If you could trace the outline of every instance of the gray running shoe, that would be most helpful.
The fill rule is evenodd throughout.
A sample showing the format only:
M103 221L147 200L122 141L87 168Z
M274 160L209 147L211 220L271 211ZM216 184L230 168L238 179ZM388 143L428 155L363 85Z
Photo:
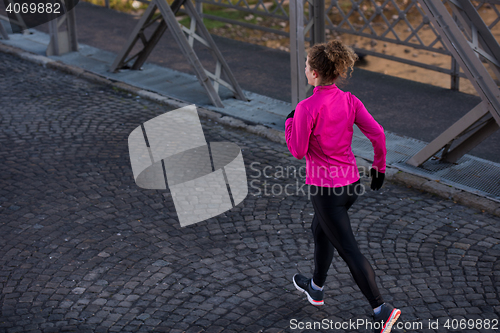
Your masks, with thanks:
M306 294L308 301L313 305L320 306L324 304L323 296L324 297L324 290L314 290L311 285L311 279L299 274L295 274L293 277L293 282L297 290Z
M384 303L379 314L374 315L374 333L387 333L391 332L392 327L399 317L401 313L401 311L395 308L390 305Z

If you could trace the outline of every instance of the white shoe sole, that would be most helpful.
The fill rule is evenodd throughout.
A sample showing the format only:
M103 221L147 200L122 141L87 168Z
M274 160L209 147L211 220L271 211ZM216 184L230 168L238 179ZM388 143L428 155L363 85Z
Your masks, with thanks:
M385 326L381 332L382 333L390 333L394 324L400 316L401 312L399 309L394 309L391 314L388 321Z

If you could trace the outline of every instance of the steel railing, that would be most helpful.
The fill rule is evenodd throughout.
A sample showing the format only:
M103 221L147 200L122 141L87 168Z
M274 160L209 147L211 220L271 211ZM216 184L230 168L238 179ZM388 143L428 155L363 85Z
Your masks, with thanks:
M381 42L409 47L415 50L425 50L438 54L451 55L440 41L440 37L416 0L318 0L325 4L323 14L325 18L324 29L328 32L335 34L346 34ZM283 28L278 29L262 25L215 15L204 12L204 7L219 8L223 10L244 12L264 19L268 18L281 21L289 25L289 0L193 0L200 15L204 18L272 33L290 38L290 33ZM459 77L464 77L454 59L450 55L450 67L446 68L405 57L386 54L373 49L354 46L355 51L361 53L423 68L451 75L451 89L458 90ZM314 29L313 8L317 0L304 0L304 41L311 43L318 39L313 37ZM494 13L494 19L487 24L490 30L496 28L500 21L500 0L478 0L472 2L480 14L482 8ZM109 8L109 0L105 0L105 6ZM143 3L149 3L149 0L137 0ZM444 4L453 0L444 0Z
M382 1L369 0L324 0L325 29L331 33L352 35L376 41L404 46L419 50L426 50L431 52L450 56L450 69L407 58L386 54L373 49L354 47L356 52L378 57L431 70L451 75L451 88L458 90L458 77L465 77L448 51L440 41L440 37L419 5L417 0L388 0ZM289 2L284 0L272 0L268 1L256 0L194 0L197 4L197 8L203 8L203 5L241 11L265 18L268 17L281 20L288 23L289 19ZM290 33L282 29L275 29L259 25L209 14L201 13L204 18L210 19L290 37ZM304 5L304 27L305 41L312 42L316 39L312 37L314 0L305 0ZM495 14L495 19L487 25L492 30L500 21L500 0L480 0L473 3L478 11L487 7ZM444 0L445 3L453 0Z

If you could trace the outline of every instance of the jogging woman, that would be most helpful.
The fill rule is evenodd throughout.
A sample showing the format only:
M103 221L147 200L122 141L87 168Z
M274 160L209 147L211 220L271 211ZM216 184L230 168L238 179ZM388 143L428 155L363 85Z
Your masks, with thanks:
M290 153L299 160L306 156L306 184L309 184L310 195L315 213L311 227L315 243L314 258L315 269L312 279L299 274L293 275L293 283L298 290L305 293L310 303L314 305L324 305L323 288L333 257L334 247L347 264L354 279L374 311L374 332L389 333L401 312L383 301L375 280L375 274L370 264L360 251L353 234L348 214L348 210L356 200L359 192L360 180L355 158L351 148L354 123L368 137L374 147L374 160L370 174L372 178L371 189L376 190L381 189L384 179L386 155L385 136L383 129L368 112L360 100L350 93L340 90L335 83L338 77L345 78L358 58L352 49L337 41L332 41L326 44L319 44L312 47L307 56L305 72L309 84L314 86L313 95L299 103L294 111L289 114L285 123L286 140Z

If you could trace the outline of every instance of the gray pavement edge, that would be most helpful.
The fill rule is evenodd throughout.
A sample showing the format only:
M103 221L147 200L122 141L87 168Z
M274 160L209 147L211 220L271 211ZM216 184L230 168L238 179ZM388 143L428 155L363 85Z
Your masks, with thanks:
M496 216L500 216L500 210L499 203L486 197L479 196L427 178L411 174L387 165L386 176L386 180L432 194L481 211L489 213ZM179 108L192 104L187 102L164 96L150 91L144 90L122 82L111 80L78 67L70 65L36 54L28 52L22 49L3 44L0 40L0 52L10 54L40 65L44 67L58 70L93 82L111 86L121 90L164 105L175 108ZM261 125L248 124L241 120L228 116L197 106L197 110L202 117L216 120L221 123L231 127L243 129L251 133L256 134L278 143L286 145L284 132L280 131ZM372 162L357 156L356 159L360 171L366 170L370 167Z

